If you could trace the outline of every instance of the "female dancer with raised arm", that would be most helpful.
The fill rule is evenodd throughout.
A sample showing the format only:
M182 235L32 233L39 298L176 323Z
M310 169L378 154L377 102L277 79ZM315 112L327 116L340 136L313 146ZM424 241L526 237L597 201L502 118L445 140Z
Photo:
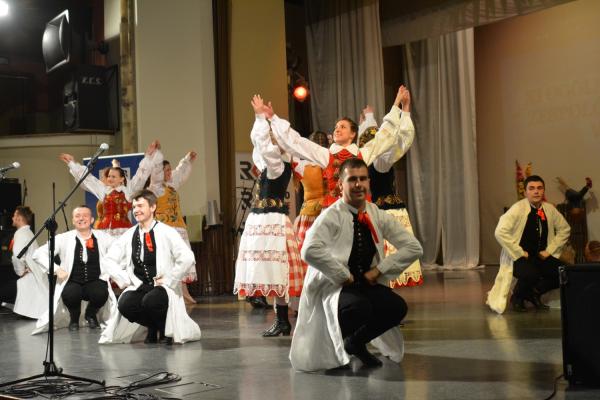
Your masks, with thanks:
M154 164L161 161L162 154L155 152L160 143L156 140L149 145L135 175L128 181L124 170L119 167L111 167L106 176L106 184L91 174L87 176L82 185L84 189L96 196L102 203L103 216L95 229L104 230L111 235L118 237L132 226L128 213L131 209L131 196L142 189L152 170ZM75 162L74 157L66 153L62 153L58 157L68 165L70 172L77 182L86 171L87 167Z
M394 151L388 151L379 157L368 167L372 202L391 215L411 233L413 233L412 227L405 204L395 190L395 177L393 165L404 155ZM395 288L421 285L423 281L422 273L419 260L417 259L395 279L390 282L390 287ZM359 147L363 146L374 138L377 127L372 108L368 105L361 114L359 130ZM396 253L397 249L386 240L384 248L386 256ZM403 108L403 112L410 110L410 102ZM404 147L410 147L409 143ZM414 137L409 140L413 142Z
M389 113L384 117L384 121L378 131L373 140L360 149L355 143L357 135L358 127L354 121L345 117L337 121L334 132L334 143L327 149L300 136L296 131L292 129L289 122L280 118L274 114L272 107L266 106L267 116L271 121L271 127L277 141L283 150L298 158L312 162L324 169L323 176L327 183L323 206L327 207L337 200L341 194L338 183L339 167L344 160L353 157L362 158L368 166L381 155L389 150L403 154L408 150L414 136L414 127L408 111L402 112L400 105L404 108L409 107L410 101L410 96L408 91L404 86L400 86L394 103Z
M292 174L291 161L288 155L283 152L270 134L269 127L265 114L264 102L260 96L255 95L251 102L255 112L256 118L251 134L251 139L254 146L253 160L260 172L258 193L250 213L247 218L241 239L236 264L236 272L233 292L248 296L276 296L276 319L272 326L263 332L263 337L290 335L291 325L288 318L288 298L300 295L304 277L304 271L291 222L287 214L288 210L284 202L286 190Z
M172 227L178 232L187 245L191 248L186 225L181 211L179 195L177 191L190 176L192 168L192 164L197 157L197 153L192 150L187 153L180 161L176 168L173 170L169 161L164 160L159 164L155 164L151 176L150 184L148 188L157 196L157 207L155 213L155 219ZM195 304L196 300L190 295L187 285L197 280L197 276L194 264L182 282L182 291L185 302L189 304ZM156 152L162 152L159 148Z

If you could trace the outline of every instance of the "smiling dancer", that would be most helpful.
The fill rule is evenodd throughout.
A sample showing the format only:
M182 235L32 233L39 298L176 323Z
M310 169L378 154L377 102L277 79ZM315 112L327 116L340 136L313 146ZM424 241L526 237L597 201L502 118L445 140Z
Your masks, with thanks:
M363 159L367 165L371 165L378 157L390 150L402 154L406 153L412 141L408 139L414 137L414 128L409 111L403 112L401 108L410 107L410 93L404 86L400 86L392 108L386 116L374 139L360 149L355 143L358 131L358 127L354 121L349 118L343 118L337 121L334 132L334 143L327 149L302 137L296 131L291 128L290 123L274 114L272 107L268 107L267 117L271 120L271 126L276 139L282 148L293 156L314 163L324 169L323 176L326 181L326 192L324 197L323 206L327 207L338 199L341 194L338 184L339 168L342 162L348 158L357 157Z
M297 324L291 347L290 360L295 370L308 371L335 368L349 363L351 354L359 358L366 367L376 367L381 365L381 361L367 350L366 345L371 341L387 356L396 361L401 361L403 354L403 338L398 326L407 312L407 304L388 285L390 279L406 268L423 253L418 240L390 215L366 200L369 187L368 167L362 159L352 158L341 164L339 187L343 197L323 211L308 232L301 255L309 265L301 298ZM384 256L384 239L393 244L399 250L388 257Z
M118 311L114 312L100 338L100 343L128 343L142 337L144 332L143 326L147 329L145 343L149 344L158 342L166 344L181 343L200 339L200 328L187 314L181 288L181 281L191 266L195 262L193 253L176 230L154 219L157 199L152 191L143 190L132 196L134 217L139 224L131 228L115 241L105 260L111 271L126 271L125 279L119 274L111 276L120 287L125 289L119 298Z

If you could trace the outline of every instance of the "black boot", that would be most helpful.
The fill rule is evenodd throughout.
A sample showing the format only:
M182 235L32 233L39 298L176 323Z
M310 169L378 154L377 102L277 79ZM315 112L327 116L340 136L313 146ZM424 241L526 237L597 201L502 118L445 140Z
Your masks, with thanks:
M291 325L288 318L288 305L276 305L276 316L275 320L273 324L269 329L265 330L262 334L263 337L273 337L281 335L285 336L289 336L291 332Z
M86 310L85 315L85 319L90 329L96 329L99 327L99 323L97 319L96 314L99 310L94 307L91 307L89 304Z
M532 294L527 300L528 300L534 305L537 310L546 311L550 309L550 307L542 302L541 299L541 295L538 290L534 288Z
M152 327L148 327L148 330L147 335L144 341L145 344L153 344L158 342L157 338L158 332L156 328Z
M260 309L262 308L267 309L271 307L268 303L265 297L266 296L254 296L250 297L246 297L246 301L251 304L254 309Z
M360 344L354 343L352 335L344 340L344 349L348 354L356 356L362 362L364 367L371 368L379 367L383 365L381 361L371 353L368 351L365 344Z
M79 328L80 308L71 308L73 309L69 309L70 318L70 322L68 326L68 330L71 331L75 331L79 330Z
M511 302L513 310L519 312L526 312L527 310L525 306L524 299L518 297L513 294L511 298Z
M164 331L161 330L159 334L159 338L158 342L161 344L164 344L169 346L173 344L173 338L171 337L166 337Z

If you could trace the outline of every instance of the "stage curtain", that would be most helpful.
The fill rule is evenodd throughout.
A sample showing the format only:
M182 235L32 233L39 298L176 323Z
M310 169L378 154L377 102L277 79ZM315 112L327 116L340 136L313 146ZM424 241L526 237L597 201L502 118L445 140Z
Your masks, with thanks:
M382 48L381 43L378 0L333 0L329 1L307 0L305 4L307 16L306 21L307 48L312 120L313 128L328 132L332 130L337 119L345 116L357 120L361 110L368 104L374 106L379 122L387 110L384 99Z
M214 294L232 294L234 275L234 263L233 256L234 246L232 233L235 213L235 157L233 127L233 111L232 104L230 44L231 40L231 0L213 0L213 15L214 37L217 108L218 152L220 195L220 201L223 220L223 229L220 230L225 250L221 259L217 260L219 272L223 282L230 283Z
M382 41L384 47L395 46L415 41L438 37L442 35L499 21L507 18L530 13L572 1L574 0L461 0L457 1L448 1L425 8L415 13L407 14L394 18L386 19L386 15L382 15Z
M443 268L461 269L478 267L479 257L479 206L475 119L473 29L468 29L433 39L416 42L403 46L403 73L412 95L412 116L416 130L416 138L408 154L408 181L409 211L416 234L424 248L423 267L435 267L437 261L443 259Z

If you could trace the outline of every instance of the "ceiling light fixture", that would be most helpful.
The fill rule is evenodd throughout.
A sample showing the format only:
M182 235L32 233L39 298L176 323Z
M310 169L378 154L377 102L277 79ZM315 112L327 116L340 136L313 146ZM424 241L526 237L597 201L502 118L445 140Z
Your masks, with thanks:
M7 16L9 13L9 6L7 2L3 0L0 0L0 18L3 17Z

